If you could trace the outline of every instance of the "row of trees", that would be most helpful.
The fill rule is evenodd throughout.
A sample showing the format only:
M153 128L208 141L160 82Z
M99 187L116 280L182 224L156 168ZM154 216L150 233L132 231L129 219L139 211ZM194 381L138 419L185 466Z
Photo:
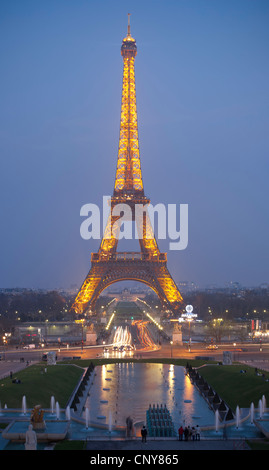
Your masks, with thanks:
M243 320L260 319L264 321L269 320L269 292L265 289L249 289L239 293L232 293L228 291L212 292L201 291L199 292L192 292L184 295L184 304L192 304L199 319L208 321L217 318L221 318L225 321L233 320L239 318ZM8 325L14 326L18 321L23 322L72 320L76 316L68 312L75 297L64 296L57 291L43 292L26 290L19 293L5 292L0 294L0 327L6 329ZM156 305L161 308L160 302L154 293L149 295L144 299L157 313ZM97 310L103 303L112 299L103 297L97 300Z
M13 323L19 320L22 322L33 321L43 321L47 320L51 321L64 320L69 307L70 299L64 297L57 291L44 292L28 291L21 291L23 292L14 294L9 292L0 294L0 323L6 322L7 323Z
M210 320L214 318L221 318L225 320L232 320L239 319L244 320L249 320L253 318L264 320L269 319L269 291L266 289L251 289L238 292L230 292L229 290L217 291L207 291L189 292L183 296L184 301L183 310L185 305L192 304L195 312L201 320ZM145 300L153 309L156 305L160 306L157 296L154 294L149 294Z
M239 292L222 291L216 292L206 292L201 291L196 293L190 293L184 296L184 301L193 305L196 312L201 319L222 318L226 320L242 319L250 319L255 318L263 320L269 319L269 293L267 289L249 289Z

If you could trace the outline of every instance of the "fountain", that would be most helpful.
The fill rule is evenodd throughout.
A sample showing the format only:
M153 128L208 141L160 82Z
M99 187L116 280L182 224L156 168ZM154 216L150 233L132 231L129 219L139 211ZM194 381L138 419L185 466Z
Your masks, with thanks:
M263 414L263 406L261 398L259 401L259 412L260 420L262 418Z
M109 412L109 418L108 423L109 433L113 432L112 431L112 414L110 410Z
M265 413L266 409L266 402L265 395L263 395L262 397L262 401L263 415Z
M56 417L58 421L60 417L60 409L58 401L56 403Z
M254 407L254 403L252 402L250 406L250 416L251 424L255 423L254 422L254 415L255 411Z
M125 438L126 434L126 418L129 412L134 412L131 408L132 397L123 401L124 395L122 391L132 378L134 384L138 376L144 377L145 371L145 364L135 364L133 368L135 374L126 373L126 378L122 372L123 366L117 367L121 373L119 386L112 386L110 392L103 392L102 387L105 382L101 372L95 387L91 392L91 396L85 404L84 413L80 414L81 410L76 414L71 406L61 411L60 419L56 419L56 403L49 392L47 399L47 409L44 414L46 425L45 429L41 430L36 429L38 442L53 442L65 438L68 429L68 438L75 439L99 435L104 439L109 439L118 435ZM185 413L189 413L188 418L196 424L196 419L200 418L199 424L201 428L206 423L209 429L204 431L204 437L216 439L222 438L222 429L225 423L222 419L222 412L217 403L218 410L216 413L207 407L204 415L202 398L194 390L192 395L184 394L184 387L175 387L171 393L176 395L174 401L163 385L163 375L158 371L161 387L166 391L167 405L172 408L171 415L181 423L185 417ZM247 412L241 413L239 429L235 429L235 410L227 429L231 438L235 436L255 436L260 435L256 426L259 411L254 401L255 408L252 415L253 404L248 412L248 422L245 427L243 418L247 418ZM13 421L8 430L4 430L5 439L9 440L24 442L24 437L30 423L29 419L31 411L28 394L27 398L27 416L20 416L22 405L21 402L15 411L18 418ZM152 409L154 400L158 405L158 394L154 395L151 389L144 400L151 403L150 409ZM111 399L114 404L114 408L100 404L100 398L107 398L108 394L112 394ZM186 380L181 367L175 367L177 380ZM4 404L2 399L2 414L13 418L15 410L4 410ZM106 416L101 424L95 424L99 412ZM192 404L184 403L185 398L192 398ZM156 412L164 408L155 404L154 408ZM135 414L135 422L140 422L140 417L138 413L138 420ZM50 398L51 400L53 414L50 413ZM180 410L173 405L177 400ZM90 413L90 420L86 410L88 406ZM113 363L113 371L117 370ZM138 431L139 424L134 430ZM54 398L58 399L58 392ZM162 368L166 371L167 365ZM151 365L148 370L151 372ZM23 396L20 394L20 401ZM156 368L161 366L156 364ZM112 376L117 377L116 373ZM250 416L252 421L250 425ZM69 418L71 413L71 421Z
M90 408L86 407L85 414L86 425L86 429L88 429L89 425L89 409Z
M70 410L70 406L68 405L65 412L66 416L66 418L69 422L71 418Z
M236 428L238 429L240 422L240 409L238 405L237 404L236 411Z
M219 428L219 414L218 409L216 409L215 414L215 431L218 432Z
M51 410L51 414L54 414L55 400L54 396L51 396L50 405Z
M22 398L22 411L23 415L26 415L27 410L26 403L26 399L25 394Z
M14 420L3 430L2 435L4 439L21 442L23 440L26 444L26 448L31 449L31 444L35 444L36 441L41 441L45 442L50 441L56 441L64 439L66 437L70 423L70 421L57 419L44 421L44 411L41 407L41 405L35 405L31 412L30 421L29 423L29 419L22 419ZM59 404L56 403L57 415L59 410ZM30 446L27 447L28 443Z

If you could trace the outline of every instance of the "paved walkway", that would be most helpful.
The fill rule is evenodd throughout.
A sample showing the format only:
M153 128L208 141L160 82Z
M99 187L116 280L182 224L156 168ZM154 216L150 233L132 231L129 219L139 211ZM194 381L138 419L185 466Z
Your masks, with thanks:
M269 361L267 360L240 360L240 363L245 364L249 366L254 368L257 367L257 368L262 370L269 371Z
M22 362L18 360L19 361L0 361L0 379L7 377L10 375L10 371L12 371L14 378L14 374L27 367L28 365L32 365L38 361L30 361L27 365L27 361Z
M159 452L169 450L173 451L184 450L250 450L244 440L211 440L189 441L188 442L175 440L150 440L149 438L145 444L140 440L122 440L100 441L89 440L87 443L87 450L124 450L142 451L154 450Z

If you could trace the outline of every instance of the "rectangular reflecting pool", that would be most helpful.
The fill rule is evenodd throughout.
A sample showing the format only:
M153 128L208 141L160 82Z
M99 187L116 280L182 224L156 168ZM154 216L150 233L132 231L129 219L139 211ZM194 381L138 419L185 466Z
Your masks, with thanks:
M214 413L186 375L184 367L166 364L142 363L121 363L99 366L95 368L95 375L85 406L89 408L91 422L108 424L126 426L126 417L130 416L134 423L139 422L146 422L146 412L149 406L166 405L171 415L176 431L180 424L193 426L197 424L201 426L214 425Z

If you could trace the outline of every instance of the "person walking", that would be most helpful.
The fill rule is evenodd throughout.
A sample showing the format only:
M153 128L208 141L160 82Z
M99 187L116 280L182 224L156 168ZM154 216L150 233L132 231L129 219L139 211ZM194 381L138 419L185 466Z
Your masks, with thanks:
M191 440L192 435L192 431L189 425L188 427L188 438L190 438Z
M189 429L188 431L187 425L184 430L184 437L185 441L188 441L189 433Z
M143 442L147 443L146 442L147 434L147 430L145 426L146 425L144 425L141 431L142 441Z
M184 430L182 426L180 426L178 430L178 432L179 440L182 441L183 437Z

